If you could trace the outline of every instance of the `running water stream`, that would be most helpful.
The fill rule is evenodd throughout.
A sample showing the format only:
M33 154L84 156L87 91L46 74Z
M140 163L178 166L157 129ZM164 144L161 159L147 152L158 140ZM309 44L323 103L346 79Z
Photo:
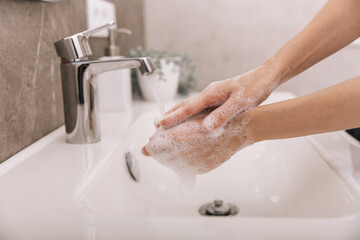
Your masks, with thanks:
M176 173L180 181L184 186L188 188L192 188L195 184L196 180L196 175L186 171L185 172L182 166L182 168L174 166L176 165L174 164L169 164L172 165L171 169ZM165 113L165 108L160 95L159 86L158 80L156 72L153 73L146 76L147 80L151 82L152 90L161 115L162 117ZM162 159L161 163L162 162L167 161L164 159ZM155 159L158 160L160 159Z
M146 76L147 80L151 82L152 90L157 104L161 115L162 117L165 113L165 110L164 105L160 96L159 87L157 76L156 72L151 74L150 74Z

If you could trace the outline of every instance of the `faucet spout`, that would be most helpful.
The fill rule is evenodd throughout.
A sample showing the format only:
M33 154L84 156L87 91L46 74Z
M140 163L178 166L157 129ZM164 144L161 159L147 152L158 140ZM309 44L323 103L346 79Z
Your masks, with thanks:
M141 58L139 59L140 61L141 62L139 67L138 68L138 69L140 73L140 74L144 75L148 75L152 73L156 70L150 58L146 57L145 58Z
M113 70L129 68L137 68L139 71L141 75L147 75L152 73L156 70L150 58L146 57L141 57L143 58L127 58L112 60L102 60L88 61L88 64L91 64L93 69L94 73L98 74L104 72L110 71Z
M100 73L118 69L133 68L137 68L142 75L147 75L153 73L155 69L150 58L145 57L143 58L127 58L112 60L77 61L73 62L63 62L61 65L61 71L63 94L65 121L66 130L68 143L77 143L81 144L88 143L92 143L100 141L100 127L99 120L97 80Z

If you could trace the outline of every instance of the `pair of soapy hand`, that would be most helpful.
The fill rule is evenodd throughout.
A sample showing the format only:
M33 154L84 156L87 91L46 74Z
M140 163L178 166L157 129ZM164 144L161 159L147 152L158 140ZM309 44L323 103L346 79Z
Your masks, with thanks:
M212 83L203 91L199 95L189 98L171 109L160 119L155 120L156 131L150 139L149 143L142 149L142 153L147 156L151 156L162 164L171 168L175 171L180 170L189 174L201 174L206 173L219 166L227 160L235 153L244 147L253 143L249 117L246 111L256 106L266 99L271 92L277 85L270 81L266 77L266 72L260 69L256 69L245 74L229 79Z

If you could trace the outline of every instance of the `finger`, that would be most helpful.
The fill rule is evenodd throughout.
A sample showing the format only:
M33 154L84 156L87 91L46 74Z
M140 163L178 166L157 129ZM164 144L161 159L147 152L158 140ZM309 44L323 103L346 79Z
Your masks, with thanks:
M161 125L161 121L163 118L163 116L159 116L155 118L153 123L156 128L159 128Z
M167 111L164 115L165 116L166 116L173 112L184 105L186 101L185 99L184 101L183 101L180 103L176 105Z
M192 101L197 97L199 96L197 95L195 96L190 97L178 104L173 107L164 114L164 116L166 116L170 114L178 109L183 106L188 104L188 103Z
M157 117L154 121L154 125L157 129L158 128L161 126L161 121L164 117L165 116L166 116L170 114L175 111L181 107L190 99L192 99L190 98L186 100L185 100L178 104L173 107L169 110L162 116Z
M203 130L206 132L209 132L221 126L230 119L238 113L243 111L247 106L247 103L243 101L237 96L233 96L228 99L224 104L213 111L203 120L201 125Z
M161 121L161 125L165 128L169 128L174 126L184 121L190 117L200 112L206 108L213 106L217 101L217 99L211 96L205 95L206 94L201 94L191 99L191 101L187 101L187 103L180 107L176 110L163 118Z
M146 156L150 156L150 153L147 151L145 147L144 147L141 149L141 153Z

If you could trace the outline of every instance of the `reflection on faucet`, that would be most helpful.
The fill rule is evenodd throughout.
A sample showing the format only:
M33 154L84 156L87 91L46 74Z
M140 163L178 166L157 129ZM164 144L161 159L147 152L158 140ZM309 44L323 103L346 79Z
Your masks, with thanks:
M140 74L145 75L151 74L155 69L150 58L127 58L115 60L102 60L88 61L88 56L92 54L90 47L88 43L88 38L95 32L108 28L116 26L115 22L110 23L95 29L85 31L63 39L56 42L55 46L58 56L62 58L61 69L61 73L63 93L65 121L67 137L67 142L72 143L92 143L100 141L100 136L97 95L97 76L101 73L117 69L132 68L138 68Z
M135 68L137 67L142 74L148 74L154 71L151 62L149 58L124 58L126 59L112 60L105 60L78 62L66 63L61 63L61 69L63 93L64 105L65 121L67 136L67 141L70 143L89 143L98 142L100 139L100 135L98 109L97 77L100 73L117 69L128 68Z

